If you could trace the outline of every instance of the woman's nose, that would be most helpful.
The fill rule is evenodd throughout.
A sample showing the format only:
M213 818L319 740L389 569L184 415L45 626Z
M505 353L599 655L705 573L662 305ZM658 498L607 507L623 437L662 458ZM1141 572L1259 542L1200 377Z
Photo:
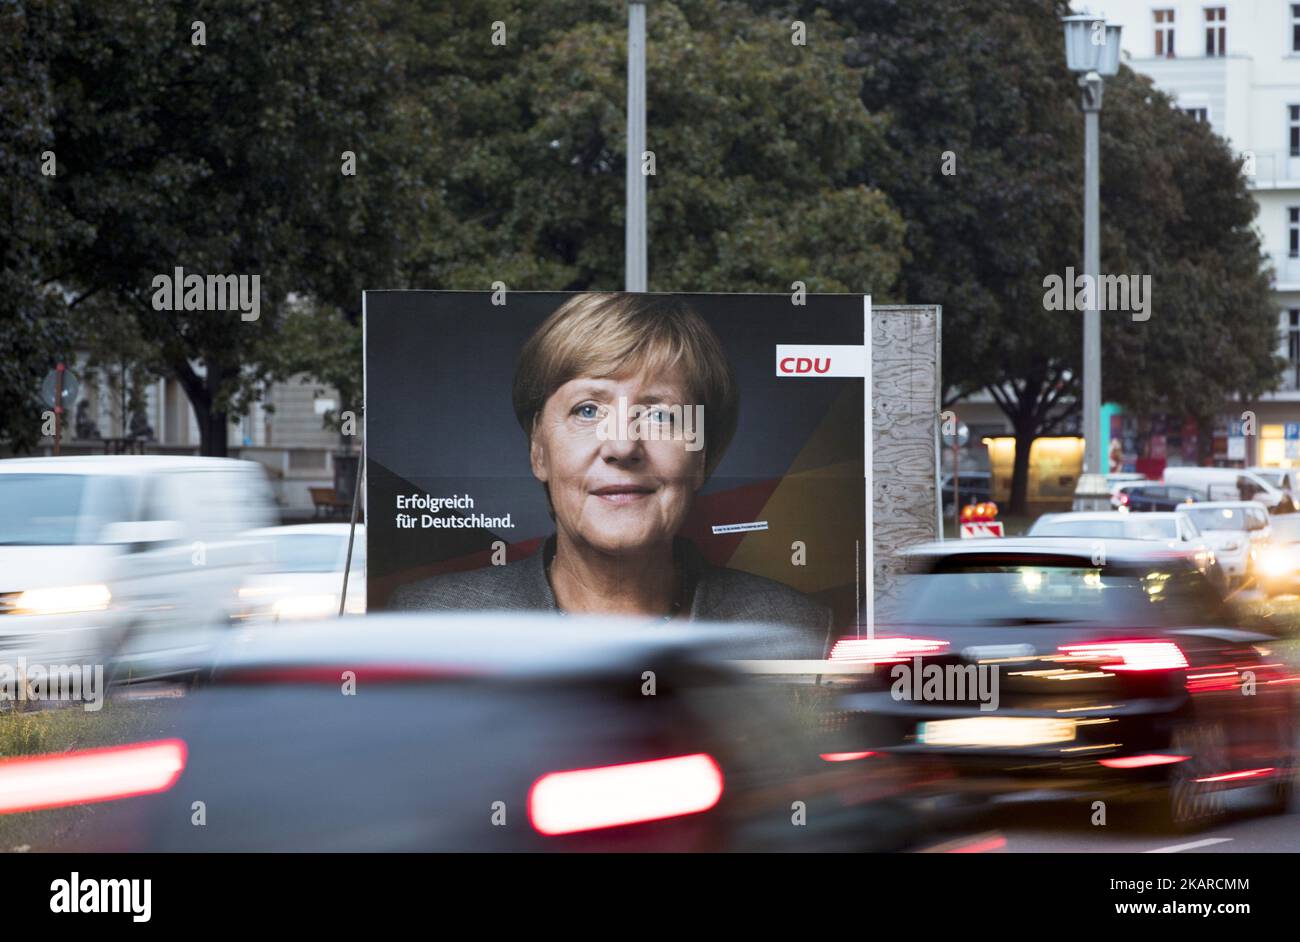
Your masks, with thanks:
M602 440L599 452L601 459L609 463L621 463L639 461L643 455L642 442L638 439L627 436L611 437Z

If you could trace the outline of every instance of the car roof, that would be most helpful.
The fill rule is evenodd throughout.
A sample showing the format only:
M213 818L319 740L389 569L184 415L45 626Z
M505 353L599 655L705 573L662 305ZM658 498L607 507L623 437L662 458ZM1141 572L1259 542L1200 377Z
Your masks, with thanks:
M1176 516L1174 512L1170 511L1151 512L1135 514L1116 511L1072 511L1046 514L1040 516L1039 521L1054 520L1077 521L1108 520L1121 520L1125 521L1147 519L1170 519Z
M242 469L261 466L256 462L239 459L208 457L163 455L90 455L76 456L13 458L0 460L0 473L44 473L98 475L131 475L167 471Z
M775 643L794 637L791 629L771 624L717 623L647 624L645 620L505 611L499 612L446 613L420 612L385 613L240 629L227 636L213 658L217 672L338 665L341 669L371 666L435 669L449 675L578 673L612 666L624 671L629 662L648 665L673 652L726 653L769 640Z
M963 539L924 543L904 551L905 556L911 558L952 558L993 554L1054 557L1071 556L1087 561L1090 566L1100 544L1108 563L1150 563L1158 561L1189 560L1195 556L1192 549L1169 549L1160 541L1119 538L1098 538L1038 536L1032 537Z
M350 523L330 522L332 523L320 523L298 524L260 528L249 531L249 535L270 537L300 535L348 536L351 527ZM361 538L365 536L366 529L365 524L359 522L356 526L357 535Z
M1177 512L1193 509L1203 510L1208 509L1234 509L1257 508L1261 510L1268 510L1261 503L1249 500L1237 500L1235 501L1203 501L1186 505Z

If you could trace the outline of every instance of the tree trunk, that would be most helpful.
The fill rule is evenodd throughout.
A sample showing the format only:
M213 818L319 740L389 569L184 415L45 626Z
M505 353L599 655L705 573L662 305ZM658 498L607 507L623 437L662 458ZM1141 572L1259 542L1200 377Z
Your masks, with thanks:
M1028 512L1028 493L1030 457L1031 447L1037 436L1037 430L1032 420L1015 422L1015 447L1011 488L1011 505L1008 513L1018 516L1025 516Z
M228 457L228 414L224 412L214 412L209 409L201 413L196 405L195 410L200 430L200 454L204 456Z
M224 411L214 411L213 407L223 375L220 366L207 360L205 376L199 376L185 360L179 360L173 363L174 371L193 409L200 434L200 455L207 456L224 457L228 456L228 414Z
M209 360L206 363L206 373L204 377L205 397L207 405L203 414L198 415L201 439L200 446L200 454L204 456L226 457L228 453L228 415L226 411L215 411L212 406L218 399L218 392L223 375L220 365Z

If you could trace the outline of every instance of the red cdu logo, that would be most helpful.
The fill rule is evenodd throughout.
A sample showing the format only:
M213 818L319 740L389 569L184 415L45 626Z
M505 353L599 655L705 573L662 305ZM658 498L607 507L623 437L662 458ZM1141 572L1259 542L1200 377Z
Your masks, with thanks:
M780 360L778 367L780 373L787 375L800 375L812 373L821 374L827 374L831 366L831 358L785 357Z
M776 348L776 375L787 377L865 377L865 346L815 344L817 345L790 345L778 344Z

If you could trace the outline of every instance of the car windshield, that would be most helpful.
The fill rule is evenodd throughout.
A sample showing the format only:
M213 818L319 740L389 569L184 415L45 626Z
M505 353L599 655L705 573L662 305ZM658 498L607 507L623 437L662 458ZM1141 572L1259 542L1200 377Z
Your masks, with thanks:
M1152 626L1197 616L1195 611L1209 604L1188 581L1199 578L1196 573L1165 570L1116 570L1097 567L1025 564L974 566L908 577L902 622L941 625L989 623L1028 626L1058 622L1121 622L1127 625Z
M1226 530L1243 531L1247 530L1247 521L1244 508L1201 508L1184 511L1190 516L1201 531L1212 530Z
M1274 542L1285 543L1300 542L1300 513L1278 515L1271 518L1271 537Z
M123 481L115 476L37 473L0 474L0 545L63 545L94 544L102 541L104 527L110 523L132 519L127 500L128 490Z
M270 567L274 572L341 572L346 558L347 535L305 534L290 534L275 537L272 541ZM354 570L365 567L361 541L354 542L352 566Z
M1097 538L1117 538L1163 540L1173 540L1178 538L1176 521L1172 519L1130 515L1125 519L1063 519L1041 520L1032 527L1030 534L1036 536L1067 536Z
M1137 539L1146 539L1169 540L1178 539L1177 523L1174 519L1168 518L1131 517L1125 523L1124 535L1128 538Z
M1281 487L1283 482L1283 476L1281 472L1272 472L1256 471L1255 474L1266 482L1276 487Z

